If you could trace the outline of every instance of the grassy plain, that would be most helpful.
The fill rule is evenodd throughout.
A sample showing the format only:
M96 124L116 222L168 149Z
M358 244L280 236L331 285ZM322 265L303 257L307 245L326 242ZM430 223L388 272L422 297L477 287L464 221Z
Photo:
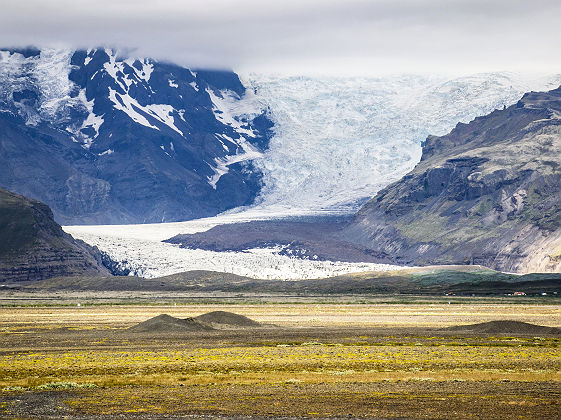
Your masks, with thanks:
M550 326L561 326L561 307L557 301L529 300L523 305L499 299L456 300L451 303L427 300L390 303L383 299L362 303L349 301L345 304L323 303L319 300L294 303L252 303L242 302L157 305L3 306L0 312L0 417L108 417L154 418L185 415L333 417L351 416L374 418L558 418L561 411L561 336L544 336L501 334L470 335L443 330L447 326L503 319L510 319ZM125 328L162 313L185 318L218 309L238 313L274 327L181 333L130 333Z

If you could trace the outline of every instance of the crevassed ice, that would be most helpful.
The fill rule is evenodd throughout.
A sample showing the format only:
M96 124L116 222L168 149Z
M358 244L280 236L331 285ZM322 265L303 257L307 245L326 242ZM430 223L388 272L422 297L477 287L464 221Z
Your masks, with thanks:
M254 162L264 173L264 188L252 211L292 214L331 212L352 212L382 188L402 177L420 160L422 143L429 134L442 135L448 132L459 122L469 122L473 118L514 103L527 91L552 89L561 83L561 75L539 76L528 76L512 73L489 73L456 78L437 76L404 75L378 78L326 78L255 75L245 76L245 83L268 108L275 124L273 137L268 151Z
M229 166L236 163L252 160L262 157L262 153L248 142L248 138L255 138L256 134L247 122L263 112L263 104L255 96L252 91L248 91L240 98L235 92L227 90L223 90L216 92L207 87L206 91L210 98L213 104L213 109L216 119L224 124L233 128L239 137L237 138L232 138L226 135L217 133L216 137L220 142L226 151L231 151L221 139L225 140L237 146L236 154L214 159L214 165L210 165L214 172L214 175L208 178L208 182L215 190L217 183L223 175L227 174L229 170Z
M47 119L54 119L65 107L73 105L70 96L73 85L69 78L71 57L74 51L68 50L42 49L40 55L40 57L35 68L35 76L41 89L41 104L39 108L41 114Z
M42 121L47 121L66 125L65 129L73 134L77 138L83 141L85 147L89 147L93 139L82 134L80 130L87 127L92 127L97 135L99 128L103 122L103 117L93 114L93 101L88 102L84 90L74 97L69 96L75 86L69 79L71 57L73 53L71 50L57 49L43 49L38 56L25 57L18 53L11 54L7 51L0 51L0 98L8 103L12 101L13 93L27 89L35 89L39 92L38 106L32 107L14 103L22 116L24 116L28 125L35 125ZM83 122L72 121L68 116L71 109L80 109L88 114Z
M28 123L35 124L41 119L52 120L60 118L66 109L79 103L79 99L69 97L73 86L69 79L70 63L72 51L60 49L43 49L39 55L26 58L18 53L11 54L7 51L0 52L0 92L4 100L10 101L13 93L30 87L30 83L38 87L40 94L39 105L36 111L38 115L29 115Z

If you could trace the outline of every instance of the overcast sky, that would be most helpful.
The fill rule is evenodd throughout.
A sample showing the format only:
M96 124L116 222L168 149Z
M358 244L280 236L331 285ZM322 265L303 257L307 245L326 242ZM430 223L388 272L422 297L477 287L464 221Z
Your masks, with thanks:
M378 75L388 73L432 72L461 74L474 72L502 70L533 72L561 72L561 0L244 0L0 0L0 40L6 46L21 46L28 45L70 47L74 48L105 45L133 50L135 54L167 59L192 67L232 68L239 71Z

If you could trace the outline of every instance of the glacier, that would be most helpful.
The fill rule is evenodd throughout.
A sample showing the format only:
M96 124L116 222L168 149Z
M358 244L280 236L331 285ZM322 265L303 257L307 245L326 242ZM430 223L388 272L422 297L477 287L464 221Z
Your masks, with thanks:
M440 135L447 133L459 122L468 122L476 117L515 103L525 92L551 89L561 84L561 75L526 75L506 72L479 74L459 77L403 75L374 78L336 78L248 74L241 77L248 91L253 93L245 104L252 109L266 109L269 117L275 124L269 147L265 152L251 155L253 162L264 174L262 190L255 204L249 207L240 207L211 218L175 223L111 226L68 226L64 229L74 236L98 247L140 276L155 277L190 270L213 270L266 279L295 279L327 277L350 272L387 270L397 268L389 265L306 260L280 255L275 248L223 253L181 248L161 241L178 234L200 232L222 224L308 215L351 214L382 188L402 177L420 160L422 143L429 134ZM211 182L227 170L225 162L217 161L216 173ZM226 120L230 111L224 104L220 108Z
M477 74L452 78L443 76L401 75L373 78L325 78L298 76L242 75L242 80L264 104L276 126L267 152L253 163L264 172L264 186L252 210L275 214L293 214L352 213L382 188L399 179L414 167L421 157L421 145L428 135L445 135L459 122L466 123L476 117L515 103L526 92L548 90L561 85L561 75L529 75L505 72Z
M33 82L41 93L40 103L37 109L33 110L28 107L19 110L27 115L27 125L35 125L43 120L50 121L67 120L67 110L77 105L87 106L81 103L82 97L73 99L70 95L73 86L68 77L71 69L70 62L72 55L72 51L64 49L44 49L38 57L26 57L21 54L12 54L8 51L0 50L0 100L7 103L12 101L14 93L29 88L30 75L33 75Z
M248 213L241 214L223 215L184 222L128 225L83 225L62 227L66 232L104 251L113 259L120 262L120 267L130 270L130 274L148 278L158 277L191 270L206 270L233 273L239 275L262 279L273 279L292 280L329 277L344 273L368 271L385 271L400 268L392 265L369 263L354 263L331 261L319 261L312 259L300 259L278 254L279 248L254 249L243 252L218 252L180 248L178 245L160 242L179 233L193 233L205 231L219 224L247 222L253 220L267 220L271 215L266 216Z

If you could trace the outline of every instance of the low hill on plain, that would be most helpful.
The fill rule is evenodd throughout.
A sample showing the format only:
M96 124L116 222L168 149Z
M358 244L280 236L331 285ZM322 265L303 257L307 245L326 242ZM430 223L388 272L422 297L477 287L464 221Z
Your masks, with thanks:
M199 332L241 328L257 328L263 325L245 316L225 311L215 311L195 317L185 318L184 319L171 316L167 314L162 314L135 325L127 329L128 332L139 333L166 333Z
M209 325L193 318L180 319L166 314L162 314L155 317L129 328L129 332L149 333L172 332L188 332L211 331L214 329Z
M513 334L536 335L561 335L561 329L553 327L542 326L524 322L509 320L497 320L488 322L466 325L454 326L446 329L449 331L492 334Z
M260 327L261 324L245 316L225 311L214 311L199 316L194 318L200 321L211 324L215 324L223 326L248 327Z

